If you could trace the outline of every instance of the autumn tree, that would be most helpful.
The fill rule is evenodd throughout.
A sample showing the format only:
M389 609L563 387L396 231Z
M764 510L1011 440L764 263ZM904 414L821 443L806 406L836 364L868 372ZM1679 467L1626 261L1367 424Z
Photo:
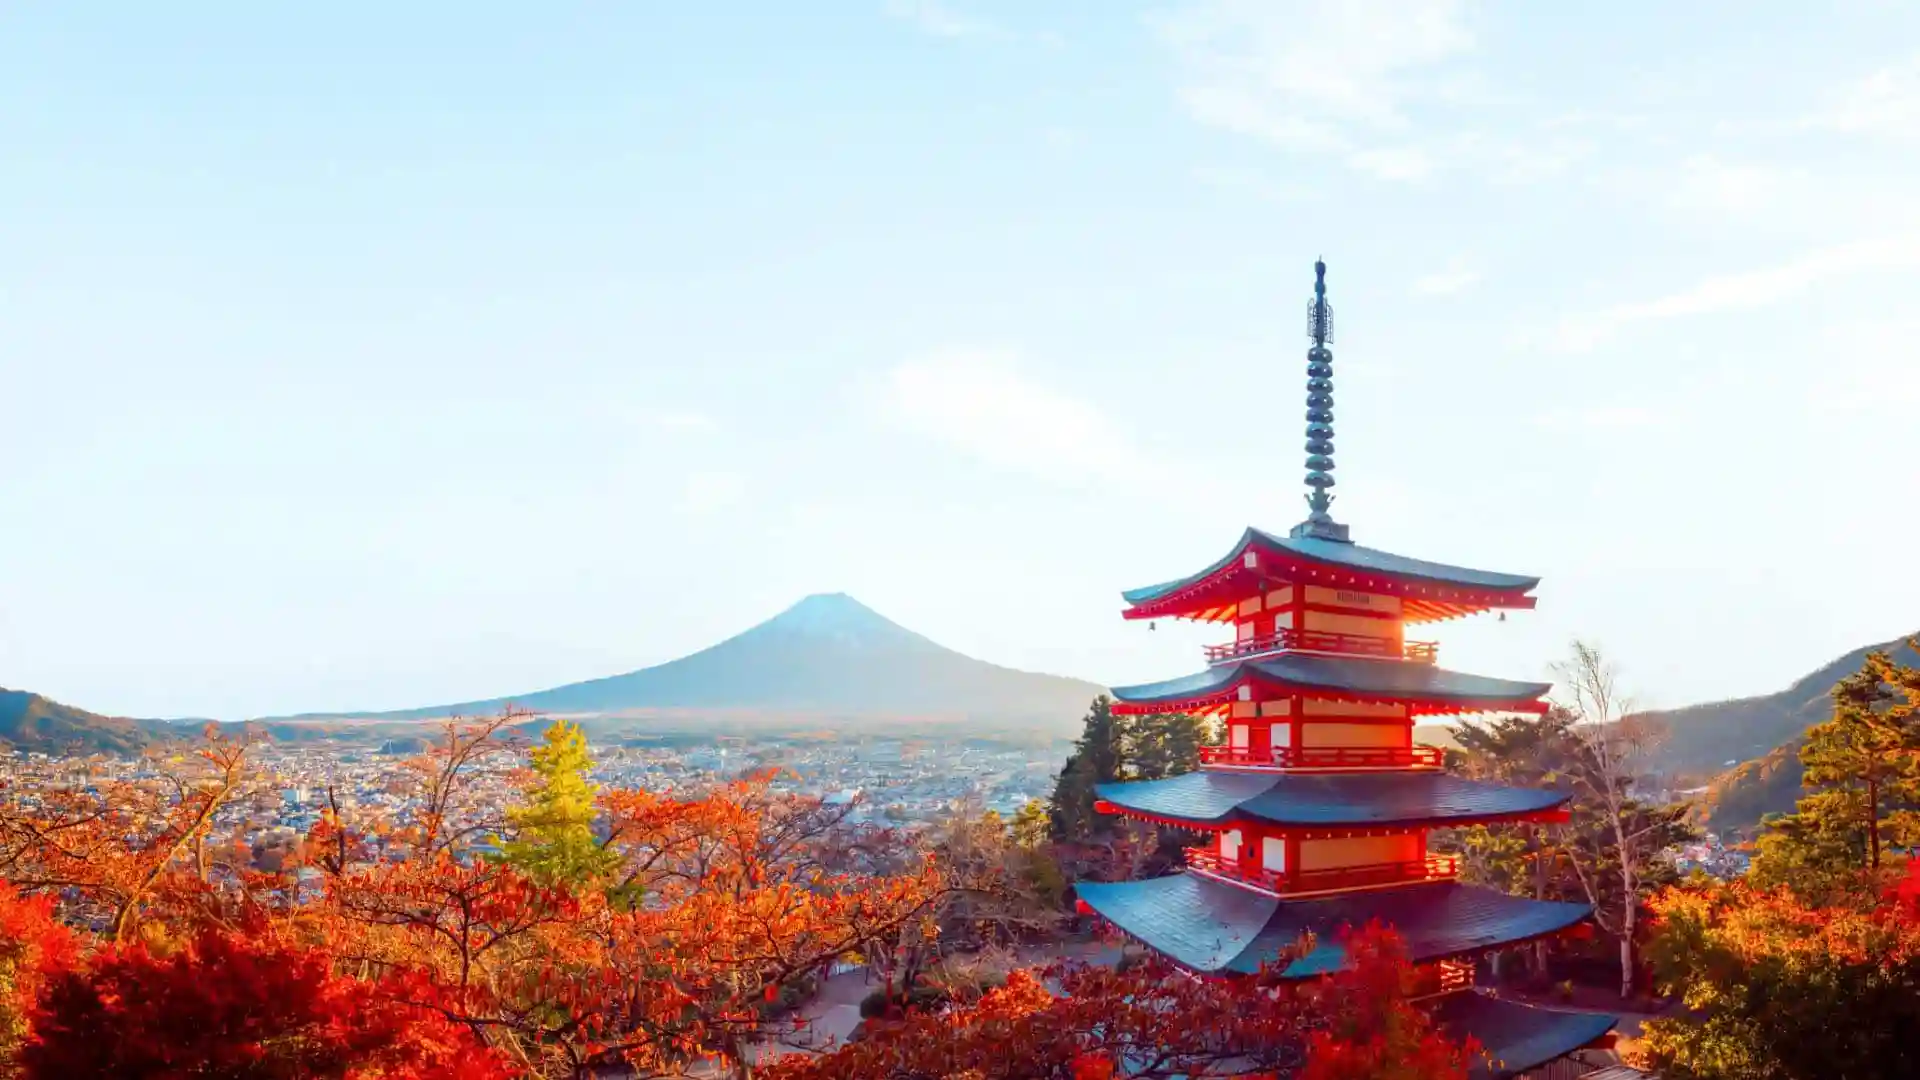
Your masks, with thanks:
M10 1076L9 1066L28 1035L30 1017L48 982L70 968L78 956L79 942L73 933L55 919L52 899L48 896L21 897L11 886L0 881L0 1077Z
M1863 1080L1920 1075L1920 1045L1911 1037L1920 1024L1920 876L1910 875L1901 886L1860 906L1817 907L1784 888L1762 889L1743 881L1667 891L1652 902L1657 930L1648 950L1660 988L1680 999L1687 1012L1647 1023L1645 1046L1652 1065L1672 1080Z
M586 778L593 765L584 731L572 721L560 720L548 725L542 743L530 750L532 780L527 789L525 804L508 811L507 817L516 837L503 845L502 859L536 881L546 884L561 882L581 885L597 879L613 865L612 855L600 845L594 834L596 786Z
M162 1078L187 1075L236 1080L304 1080L323 1077L344 1080L504 1080L512 1073L465 1028L424 1007L406 1003L418 990L350 979L335 973L333 957L317 950L285 946L260 933L239 934L204 929L175 954L160 958L143 946L108 950L83 968L65 972L50 985L33 1019L32 1035L17 1055L24 1080L84 1077Z
M1471 1050L1446 1041L1408 1000L1411 972L1393 935L1371 926L1348 941L1351 968L1311 983L1283 983L1277 975L1294 957L1291 953L1253 977L1233 980L1198 980L1157 957L1122 970L1062 963L1038 972L1018 971L975 1004L945 1013L917 1012L871 1026L863 1039L820 1057L780 1059L763 1072L766 1080L1067 1080L1293 1077L1332 1080L1452 1080L1465 1077Z
M28 803L10 792L0 792L0 875L23 892L56 894L75 921L101 926L116 943L132 941L154 904L186 899L190 905L208 886L212 871L207 842L216 815L236 798L252 779L249 768L250 737L231 738L209 724L199 745L188 750L171 747L156 752L151 778L39 793Z

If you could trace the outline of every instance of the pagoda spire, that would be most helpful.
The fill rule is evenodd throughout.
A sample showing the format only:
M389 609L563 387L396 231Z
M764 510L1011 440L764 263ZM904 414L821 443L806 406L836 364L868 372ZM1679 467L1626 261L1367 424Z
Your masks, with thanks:
M1350 540L1347 527L1335 522L1329 514L1333 498L1327 490L1336 484L1330 473L1334 470L1332 353L1328 346L1333 341L1333 311L1326 298L1326 265L1323 260L1316 260L1315 297L1309 308L1309 335L1313 343L1308 353L1306 466L1308 470L1304 483L1313 491L1306 497L1311 511L1307 520L1294 527L1291 535L1346 542Z

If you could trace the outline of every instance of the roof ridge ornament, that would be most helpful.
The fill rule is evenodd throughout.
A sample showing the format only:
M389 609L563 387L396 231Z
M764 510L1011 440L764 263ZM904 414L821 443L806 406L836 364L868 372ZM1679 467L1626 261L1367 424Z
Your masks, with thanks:
M1316 259L1315 297L1309 307L1309 336L1313 343L1308 353L1306 468L1305 484L1313 490L1306 498L1311 511L1309 517L1291 530L1291 537L1351 542L1348 527L1337 523L1329 516L1333 497L1327 490L1336 484L1330 473L1334 470L1332 352L1327 346L1333 341L1333 311L1326 299L1326 263Z

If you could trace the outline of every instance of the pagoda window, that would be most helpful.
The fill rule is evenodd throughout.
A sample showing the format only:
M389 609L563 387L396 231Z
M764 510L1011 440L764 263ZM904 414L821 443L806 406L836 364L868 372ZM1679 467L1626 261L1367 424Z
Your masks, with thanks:
M1220 842L1220 857L1226 861L1239 862L1242 835L1239 829L1232 829L1222 832Z
M1256 635L1256 627L1253 621L1242 621L1237 624L1236 635L1236 640L1240 642L1251 641Z
M1250 744L1249 726L1245 724L1233 724L1230 728L1230 734L1231 746L1236 749L1246 749Z
M1262 839L1262 860L1261 864L1263 868L1278 873L1284 873L1286 869L1286 842L1284 838L1269 836Z

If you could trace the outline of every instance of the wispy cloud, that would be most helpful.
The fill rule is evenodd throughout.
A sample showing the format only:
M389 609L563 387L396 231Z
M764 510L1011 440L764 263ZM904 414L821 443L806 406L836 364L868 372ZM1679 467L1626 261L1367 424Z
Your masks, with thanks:
M1694 213L1708 213L1740 217L1751 216L1776 209L1782 202L1804 192L1805 172L1767 165L1730 162L1711 154L1696 154L1685 159L1679 166L1677 182L1672 184L1669 198L1676 208Z
M1420 278L1414 283L1412 291L1417 295L1432 296L1442 296L1458 294L1476 286L1481 281L1481 274L1465 258L1457 257L1448 262L1444 269Z
M1008 31L994 23L960 14L937 0L887 0L882 10L890 17L907 23L930 35L947 38L1006 37Z
M1814 119L1814 125L1849 133L1899 139L1920 139L1920 54L1908 61L1881 69L1843 89L1828 111Z
M904 363L889 372L879 391L877 404L892 425L947 445L980 461L1058 482L1123 481L1133 484L1163 476L1169 471L1126 437L1124 428L1090 402L1038 382L1021 371L1015 355L1001 350L952 348Z
M1571 352L1589 349L1623 329L1639 323L1762 308L1796 297L1818 284L1831 279L1863 273L1920 267L1920 235L1896 234L1817 249L1785 263L1765 269L1710 277L1687 289L1653 299L1620 304L1595 312L1563 318L1552 336L1553 343Z
M1157 31L1178 57L1182 73L1179 95L1189 112L1202 123L1261 138L1290 149L1336 154L1357 170L1388 179L1419 180L1433 172L1432 153L1406 139L1412 127L1406 106L1419 96L1459 98L1463 88L1485 93L1477 77L1440 66L1471 51L1475 43L1461 0L1345 0L1336 4L1248 0L1201 0L1155 20Z

